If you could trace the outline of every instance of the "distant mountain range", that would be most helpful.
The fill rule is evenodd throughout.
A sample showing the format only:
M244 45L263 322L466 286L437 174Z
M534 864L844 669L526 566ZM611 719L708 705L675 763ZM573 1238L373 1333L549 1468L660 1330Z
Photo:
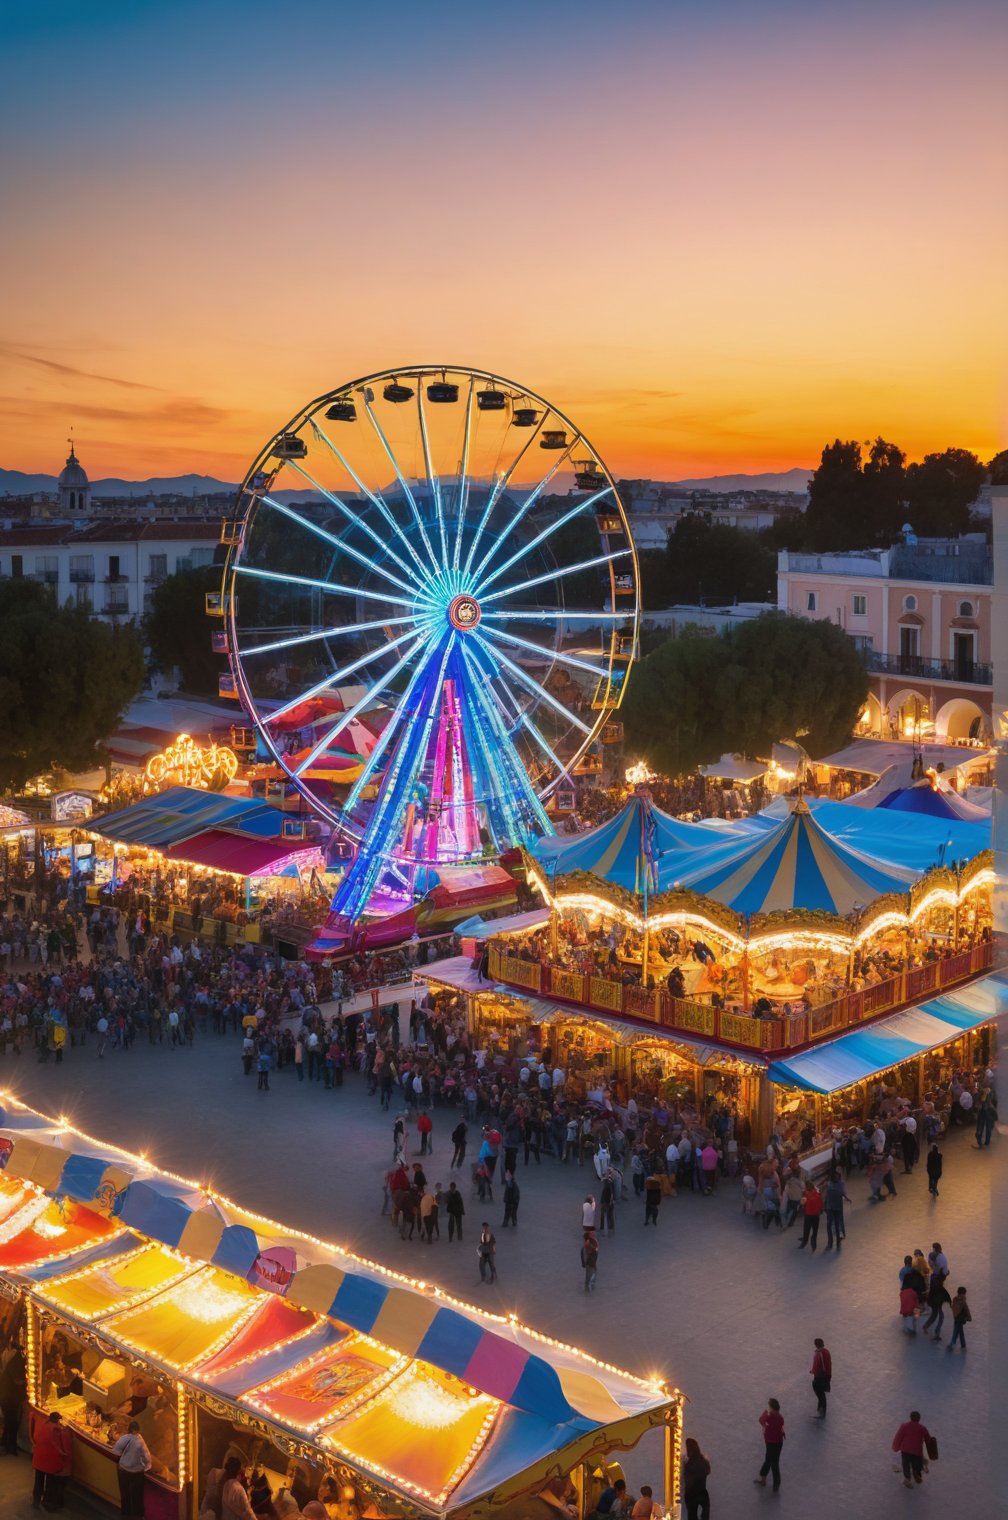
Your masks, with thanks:
M108 478L91 481L92 496L100 498L133 497L139 501L158 495L204 496L218 494L234 494L237 485L198 473L169 477L156 477L140 481ZM757 490L805 493L812 471L808 468L794 467L784 472L756 474L717 475L667 482L672 486L690 490L707 490L718 492L752 491ZM0 498L6 495L55 494L57 477L50 474L34 474L0 468ZM277 493L280 497L305 499L310 493L284 490Z
M134 481L112 478L91 481L92 496L103 497L133 496L139 499L153 495L176 494L192 496L235 492L236 486L205 475L188 474L172 477L156 477L141 481ZM30 474L15 470L0 469L0 495L24 495L38 493L56 493L57 476L47 474Z
M808 484L813 472L811 468L793 467L787 471L775 473L718 475L676 481L671 484L690 490L710 490L715 492L764 491L804 493L808 488Z

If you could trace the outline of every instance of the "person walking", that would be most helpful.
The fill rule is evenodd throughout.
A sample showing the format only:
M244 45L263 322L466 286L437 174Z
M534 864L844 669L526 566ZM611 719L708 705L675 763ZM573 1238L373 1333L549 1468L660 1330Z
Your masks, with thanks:
M951 1303L951 1299L944 1285L944 1281L940 1274L933 1273L927 1291L926 1302L930 1311L928 1318L922 1326L922 1333L927 1334L934 1323L936 1328L933 1338L936 1342L941 1341L941 1332L945 1315L945 1306Z
M463 1237L463 1218L465 1211L463 1197L456 1184L453 1180L449 1185L448 1192L445 1198L445 1210L448 1222L448 1239L450 1243L456 1234L460 1242Z
M806 1185L802 1202L803 1216L803 1225L802 1238L797 1247L802 1250L811 1238L811 1252L816 1252L819 1226L823 1207L822 1195L814 1182L810 1181Z
M707 1485L707 1479L711 1471L710 1461L701 1450L697 1441L691 1437L685 1439L685 1457L682 1468L682 1479L683 1495L686 1507L686 1520L710 1520L710 1501Z
M483 1221L481 1229L481 1235L477 1249L479 1258L480 1280L494 1282L498 1279L495 1263L496 1240L487 1221Z
M785 1434L783 1417L781 1413L779 1401L774 1398L769 1398L766 1407L759 1417L759 1422L762 1428L765 1448L765 1458L759 1474L753 1481L756 1485L765 1486L768 1475L772 1477L773 1492L779 1491L781 1485L780 1460Z
M967 1348L964 1331L967 1323L971 1322L972 1316L967 1300L967 1287L959 1287L951 1302L951 1308L954 1321L954 1328L948 1350L952 1350L958 1340L964 1353Z
M511 1171L505 1171L505 1183L503 1191L504 1213L502 1228L510 1224L513 1228L517 1228L517 1212L520 1199L520 1189Z
M463 1117L452 1131L451 1137L453 1148L453 1153L449 1169L461 1168L465 1160L467 1137L467 1124Z
M140 1433L140 1426L136 1420L131 1420L127 1432L119 1438L111 1448L111 1452L118 1460L118 1483L120 1494L120 1514L125 1517L144 1517L144 1476L152 1464L150 1452Z
M581 1264L584 1270L584 1290L586 1294L594 1291L599 1253L599 1244L593 1231L585 1230L580 1254Z
M258 1083L258 1090L269 1092L269 1056L267 1051L264 1046L260 1051L257 1061Z
M981 1093L976 1114L975 1143L977 1149L989 1148L994 1127L998 1117L996 1099L993 1089L988 1086Z
M899 1427L892 1441L892 1450L900 1455L904 1486L908 1488L922 1483L924 1455L931 1451L934 1439L921 1421L921 1414L915 1410L910 1413L909 1420ZM937 1450L935 1442L932 1449Z
M657 1226L659 1209L662 1196L661 1178L657 1173L651 1172L647 1177L645 1183L645 1214L644 1223L645 1227L650 1223Z
M812 1389L817 1399L817 1419L825 1419L827 1414L827 1394L831 1389L831 1378L832 1370L831 1355L822 1338L818 1337L814 1339L814 1353L810 1370L812 1381Z
M832 1171L823 1192L823 1200L827 1231L827 1251L835 1245L838 1252L846 1235L843 1210L845 1201L850 1201L845 1182L836 1171Z
M31 1506L37 1510L44 1500L48 1510L62 1509L64 1489L72 1458L72 1436L62 1423L62 1417L57 1410L45 1416L40 1412L33 1412L30 1429L34 1478Z
M926 1169L928 1177L928 1184L929 1192L933 1198L937 1199L939 1195L938 1184L941 1178L943 1169L943 1157L937 1143L931 1143L926 1160Z
M420 1156L432 1155L433 1151L432 1138L433 1123L428 1112L424 1110L419 1113L417 1121L417 1130L420 1137Z

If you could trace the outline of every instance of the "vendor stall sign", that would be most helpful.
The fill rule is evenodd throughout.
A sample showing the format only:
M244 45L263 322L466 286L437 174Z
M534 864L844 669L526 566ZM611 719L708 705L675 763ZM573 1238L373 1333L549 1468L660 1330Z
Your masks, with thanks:
M78 791L65 791L51 795L50 804L51 817L55 821L70 821L90 818L93 811L93 798L89 793Z
M163 751L151 756L145 768L145 782L152 789L157 789L167 784L206 789L221 789L237 775L238 760L232 749L214 742L202 747L188 734L183 733L178 735L174 743Z

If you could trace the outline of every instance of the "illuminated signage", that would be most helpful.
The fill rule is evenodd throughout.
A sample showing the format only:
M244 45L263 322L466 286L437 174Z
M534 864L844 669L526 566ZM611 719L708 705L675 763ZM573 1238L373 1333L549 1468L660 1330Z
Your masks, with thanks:
M187 734L179 734L173 744L148 760L145 770L145 781L152 788L158 788L168 783L205 789L222 778L226 784L235 778L239 761L233 751L225 746L211 743L204 747L198 744Z

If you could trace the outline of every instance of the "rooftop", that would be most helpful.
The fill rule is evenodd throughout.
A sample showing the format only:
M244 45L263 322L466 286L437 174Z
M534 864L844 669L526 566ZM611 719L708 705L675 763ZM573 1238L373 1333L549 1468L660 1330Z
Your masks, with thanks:
M982 534L969 534L956 539L921 539L912 543L902 542L885 549L809 553L781 551L778 557L778 568L781 573L815 574L951 584L987 585L992 584L992 558L990 545Z
M138 521L118 520L90 522L84 526L76 527L71 524L38 524L14 525L8 530L0 531L0 548L36 547L104 543L120 543L203 540L216 543L220 533L219 521L186 520L182 521Z

